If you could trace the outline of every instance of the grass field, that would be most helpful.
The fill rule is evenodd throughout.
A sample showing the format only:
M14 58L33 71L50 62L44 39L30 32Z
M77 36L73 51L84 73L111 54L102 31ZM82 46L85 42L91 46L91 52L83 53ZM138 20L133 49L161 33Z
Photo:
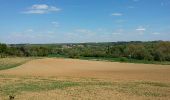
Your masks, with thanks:
M117 62L130 63L137 63L141 64L139 63L144 64L151 64L166 65L170 65L170 62L168 61L152 61L144 60L130 59L123 57L118 58L108 57L80 57L82 56L78 57L78 59L87 60L103 61L113 62ZM62 55L58 55L52 54L54 55L50 55L47 57L54 58L70 58L67 56Z
M70 100L71 99L76 100L82 98L80 99L91 100L97 99L104 100L110 100L114 99L119 100L137 100L135 99L141 100L145 99L158 100L162 99L164 100L168 100L170 97L170 83L153 82L137 81L134 82L130 81L129 82L125 81L114 81L102 80L87 78L89 79L81 78L65 78L43 77L27 77L5 76L0 76L1 83L0 88L0 99L4 100L8 100L8 96L11 95L15 96L17 100L54 100L59 99L61 100L66 99Z
M113 62L91 61L85 60L65 59L61 59L47 58L43 59L23 58L6 58L4 59L0 59L1 64L6 65L10 64L10 66L18 64L23 64L18 67L13 68L4 70L0 70L0 100L9 100L9 96L15 96L15 100L64 100L81 100L79 99L88 100L168 100L170 97L170 65L157 65L137 64L119 63Z
M15 57L11 58L0 58L0 70L3 70L13 68L18 66L24 63L33 59L34 59L36 58L31 58L21 57L23 58L18 57Z

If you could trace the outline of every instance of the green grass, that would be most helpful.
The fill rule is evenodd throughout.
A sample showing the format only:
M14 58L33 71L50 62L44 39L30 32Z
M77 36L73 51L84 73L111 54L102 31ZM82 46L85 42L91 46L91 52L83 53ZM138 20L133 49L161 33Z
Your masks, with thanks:
M170 87L170 84L163 83L157 82L141 82L141 84L149 85L150 86L163 87L168 87L166 88Z
M124 93L130 95L142 96L155 97L165 97L169 96L170 97L169 91L170 89L170 83L156 82L146 82L142 81L130 82L118 82L104 81L91 79L85 80L86 79L76 81L70 80L59 80L56 78L48 78L44 79L40 77L23 77L7 76L9 77L0 76L0 80L4 80L2 81L4 82L0 83L0 94L4 95L2 96L15 95L19 95L24 92L37 92L55 90L62 90L66 92L70 88L74 89L78 88L81 90L77 90L78 91L77 92L81 92L85 90L92 92L97 91L98 89L106 91L115 91L119 93ZM76 92L76 90L75 91L73 92ZM4 79L5 77L5 81Z
M55 54L51 54L47 56L50 57L55 57L64 58L68 58L68 57L64 55Z
M0 65L0 70L4 70L16 67L23 64L24 63L18 63L16 64L12 64L4 65Z
M109 58L105 57L80 57L80 59L91 60L104 61L117 62L130 63L136 63L149 64L157 64L166 65L170 65L170 62L166 61L158 62L160 61L153 61L139 60L133 59L123 58L125 57L121 58L111 58L107 57Z
M0 58L0 70L4 70L16 67L25 63L28 61L32 60L33 59L41 59L39 58L33 58L27 57L29 58L23 57L9 57L7 58Z
M23 82L8 84L0 87L0 92L1 92L6 95L15 95L20 94L20 93L25 91L28 92L34 92L45 91L59 89L63 89L68 87L79 86L79 83L66 81L31 81L27 82Z
M135 63L150 64L155 64L166 65L170 65L170 62L168 61L161 61L163 62L159 61L150 61L144 60L130 59L124 57L118 58L104 57L81 57L81 56L77 59L88 60L103 61L116 62L131 63ZM53 55L55 54L47 56L49 57L64 58L70 58L68 56L62 55Z

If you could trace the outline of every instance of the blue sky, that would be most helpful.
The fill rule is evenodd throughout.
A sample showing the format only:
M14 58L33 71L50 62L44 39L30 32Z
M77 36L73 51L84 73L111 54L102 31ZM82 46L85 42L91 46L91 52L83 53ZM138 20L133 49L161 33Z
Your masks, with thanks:
M83 42L104 42L127 41L141 41L164 40L170 40L170 0L0 0L0 42L7 43L61 43L76 42L74 43Z

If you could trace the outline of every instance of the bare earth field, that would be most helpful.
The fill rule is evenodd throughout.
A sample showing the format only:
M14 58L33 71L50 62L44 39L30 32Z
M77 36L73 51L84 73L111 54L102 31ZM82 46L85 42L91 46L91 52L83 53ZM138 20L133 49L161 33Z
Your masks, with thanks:
M170 82L170 65L160 65L140 64L136 64L122 63L112 62L92 61L83 60L65 59L59 59L45 58L47 59L42 59L34 60L15 68L3 71L0 71L1 74L16 75L25 76L59 76L63 77L67 76L72 77L81 77L100 78L107 78L115 80L142 80L161 81L166 81Z
M8 100L8 95L14 95L16 98L16 100L64 100L62 99L69 100L103 100L168 100L170 97L170 65L163 65L141 64L134 64L113 62L91 61L86 60L68 59L45 58L43 59L38 59L30 61L20 66L13 68L5 70L0 70L0 99L5 100L4 99Z

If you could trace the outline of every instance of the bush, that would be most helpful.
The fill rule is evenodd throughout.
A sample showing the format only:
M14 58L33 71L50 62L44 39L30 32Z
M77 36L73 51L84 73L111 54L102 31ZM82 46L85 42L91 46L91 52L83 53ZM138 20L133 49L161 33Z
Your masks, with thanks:
M167 60L165 61L170 61L170 54L167 54L165 58Z
M76 50L69 50L68 54L66 55L70 58L79 58L80 56L79 52Z
M163 52L158 50L156 50L154 54L154 60L157 61L164 61L165 60L165 56Z
M121 57L120 60L122 62L126 62L128 59L125 57Z
M0 54L0 58L5 58L6 56L6 54L2 53Z

